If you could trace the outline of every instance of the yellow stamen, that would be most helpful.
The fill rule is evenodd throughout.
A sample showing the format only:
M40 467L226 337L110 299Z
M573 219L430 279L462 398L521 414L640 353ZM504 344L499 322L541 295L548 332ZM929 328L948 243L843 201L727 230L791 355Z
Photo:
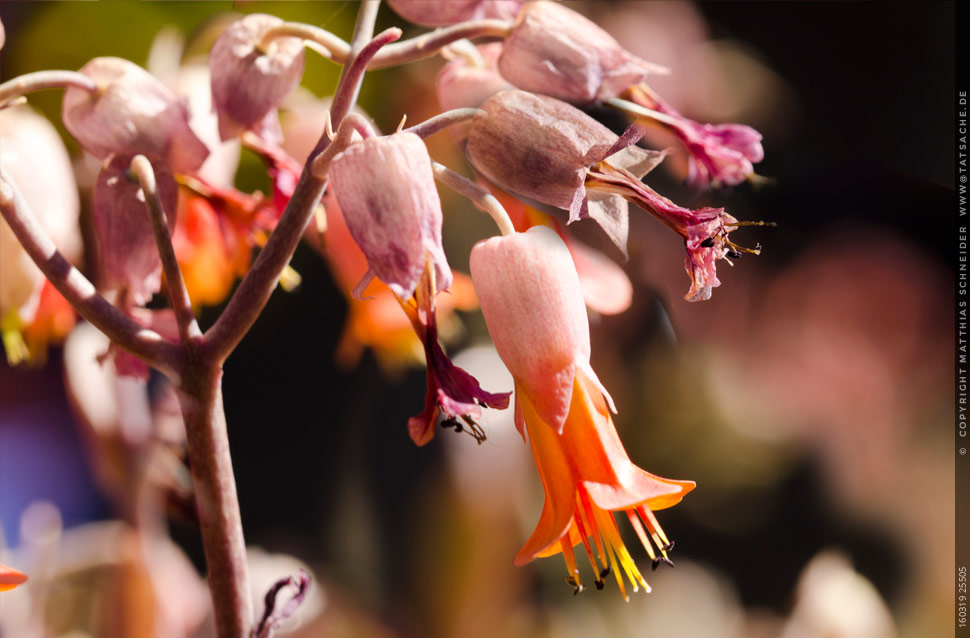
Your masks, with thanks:
M609 566L597 526L596 520L594 519L592 507L587 493L582 488L578 492L582 506L579 510L587 527L590 531L601 563L605 569Z
M656 560L656 555L653 549L651 542L634 510L627 510L627 514L631 524L651 560Z
M603 580L601 576L601 570L593 553L589 538L589 533L584 524L579 505L576 510L576 515L574 519L583 543L589 561L594 573L594 577L597 587L600 588L603 586Z
M610 560L611 567L622 595L628 603L629 597L626 591L620 571L620 561L616 554L615 543L615 539L611 536L607 521L604 520L605 512L596 507L593 511L597 519L597 523L600 529Z

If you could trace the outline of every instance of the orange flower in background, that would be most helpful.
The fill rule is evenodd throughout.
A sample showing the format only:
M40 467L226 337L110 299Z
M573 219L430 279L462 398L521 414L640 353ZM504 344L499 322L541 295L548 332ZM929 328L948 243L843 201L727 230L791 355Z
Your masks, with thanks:
M27 581L27 576L17 570L11 568L4 565L0 564L0 592L12 590L13 589Z
M537 527L515 559L517 565L562 552L569 574L567 581L579 591L583 588L572 547L583 542L598 588L604 587L603 578L612 571L625 598L624 574L636 590L648 587L621 538L612 512L624 511L654 565L671 562L667 554L673 546L659 525L652 511L673 506L696 485L691 481L663 479L634 466L620 441L611 417L612 401L591 367L588 320L578 277L566 245L552 229L539 225L525 232L478 242L471 254L472 276L495 347L515 380L515 422L521 433L527 430L545 493L545 502Z

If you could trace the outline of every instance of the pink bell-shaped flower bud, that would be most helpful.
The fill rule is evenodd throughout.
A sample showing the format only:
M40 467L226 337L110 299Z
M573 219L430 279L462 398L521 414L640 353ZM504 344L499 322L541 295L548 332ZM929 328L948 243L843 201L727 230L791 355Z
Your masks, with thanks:
M626 89L643 81L650 72L657 72L659 68L629 53L608 33L578 13L556 2L540 1L529 3L523 7L507 40L497 66L507 80L519 88L579 103L586 103L615 97Z
M525 0L388 0L387 4L402 18L413 23L430 27L445 26L469 20L488 18L513 20Z
M145 154L165 158L175 172L192 172L200 167L208 155L208 149L189 127L187 107L168 88L142 68L127 60L111 57L100 57L90 61L79 71L94 80L98 87L93 93L72 86L66 90L63 98L62 115L65 126L86 150L102 160L115 153Z
M612 401L590 366L590 347L588 319L580 282L568 249L556 232L546 226L534 226L525 232L491 238L476 244L470 255L471 274L486 322L496 348L515 380L544 421L561 432L569 411L576 373L581 372L599 388L612 406Z
M305 60L302 39L294 37L274 38L261 49L261 41L266 32L284 22L278 17L262 14L250 14L228 26L212 47L209 58L212 86L213 103L219 117L219 130L223 140L233 137L247 129L260 126L267 116L276 117L271 112L297 87L302 76Z
M406 300L412 296L425 269L427 253L435 269L435 292L447 289L453 279L441 243L442 210L433 175L431 161L423 141L413 133L397 133L386 137L371 137L353 144L333 159L329 169L329 179L351 235L367 257L369 270L353 292L358 298L372 278L376 276L389 286L399 298Z
M588 168L601 162L625 171L636 181L663 160L664 153L648 151L632 145L639 138L639 130L632 127L621 137L578 109L557 99L515 90L497 94L481 105L482 112L473 120L467 144L467 154L472 165L487 178L508 191L537 202L568 210L570 222L589 217L596 220L621 251L625 252L628 228L626 204L621 197L601 192L588 194L586 187Z
M161 287L161 264L156 245L150 213L138 179L130 174L130 164L134 154L120 154L112 157L99 173L93 192L95 226L98 243L103 285L107 290L120 290L127 293L127 305L141 306L146 303ZM177 186L171 171L165 163L151 158L159 194L165 211L170 233L175 227L178 194Z

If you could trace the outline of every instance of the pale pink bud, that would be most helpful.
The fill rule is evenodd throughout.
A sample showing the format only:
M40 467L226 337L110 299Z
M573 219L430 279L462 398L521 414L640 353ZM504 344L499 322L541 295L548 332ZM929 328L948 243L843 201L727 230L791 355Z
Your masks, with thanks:
M65 126L86 150L102 160L115 153L146 154L166 158L175 172L192 172L199 168L208 155L208 149L189 127L187 109L175 95L157 79L142 68L127 60L111 57L101 57L92 60L79 71L94 80L98 88L94 93L69 86L63 97L62 116Z
M441 245L442 210L433 175L430 157L422 140L412 133L399 133L384 137L372 137L353 144L333 159L329 169L329 179L351 235L367 257L369 270L354 292L358 297L374 275L382 280L402 299L410 298L419 282L428 254L436 270L436 291L447 289L452 282L452 275Z
M529 3L523 7L507 40L497 66L508 81L520 88L579 103L587 103L615 97L626 89L643 81L648 74L658 68L626 51L611 35L583 16L555 2L540 1Z
M109 290L126 289L133 305L144 305L161 287L161 263L157 249L149 210L138 179L129 172L133 154L114 155L100 172L93 191L94 217L104 287ZM165 211L170 232L174 229L178 195L177 186L171 171L163 161L151 160L158 191Z
M78 225L80 206L71 161L60 137L50 122L26 107L13 107L0 110L0 165L17 187L31 211L66 258L74 263L80 259L82 250ZM6 222L0 219L0 322L11 312L17 313L22 323L27 323L33 319L43 282L43 275L23 249Z
M398 15L409 22L425 26L445 26L469 20L488 18L512 20L516 15L525 0L388 0L387 2Z
M211 48L209 63L212 79L212 93L214 106L218 114L220 135L225 140L261 123L298 85L302 76L305 59L302 39L294 37L273 38L263 50L259 46L263 36L268 30L284 22L278 17L262 14L250 14L228 26Z
M534 226L524 233L494 237L476 244L470 255L471 274L491 337L500 356L516 381L516 386L524 391L544 421L561 431L568 414L576 372L581 371L598 385L608 399L608 394L599 382L589 363L590 351L589 330L585 304L578 276L568 249L556 232L546 226Z

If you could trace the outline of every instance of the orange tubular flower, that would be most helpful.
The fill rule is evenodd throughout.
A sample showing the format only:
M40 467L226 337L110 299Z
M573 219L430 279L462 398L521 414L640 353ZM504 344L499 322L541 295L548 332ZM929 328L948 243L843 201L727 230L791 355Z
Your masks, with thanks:
M4 565L0 564L0 592L8 591L13 589L27 581L27 576L17 570L11 568Z
M566 246L553 230L539 226L514 235L489 239L476 245L471 254L472 276L495 347L515 379L515 410L517 427L528 434L545 492L545 503L535 531L514 560L517 565L562 552L569 572L567 581L579 591L583 588L573 548L582 543L594 571L596 588L603 588L605 576L612 571L625 598L624 574L635 590L649 588L621 538L613 512L624 511L655 567L662 562L672 564L667 554L673 545L660 527L653 512L677 504L696 483L660 478L633 465L620 441L611 417L612 401L588 363L590 354L588 321L578 278Z

